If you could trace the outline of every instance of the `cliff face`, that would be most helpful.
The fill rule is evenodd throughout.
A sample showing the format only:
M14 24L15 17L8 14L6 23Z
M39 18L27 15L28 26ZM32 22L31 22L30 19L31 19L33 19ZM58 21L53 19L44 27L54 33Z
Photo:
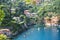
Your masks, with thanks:
M50 18L46 18L45 16L44 21L44 22L46 26L56 26L60 24L60 20L59 17L55 16L54 16Z

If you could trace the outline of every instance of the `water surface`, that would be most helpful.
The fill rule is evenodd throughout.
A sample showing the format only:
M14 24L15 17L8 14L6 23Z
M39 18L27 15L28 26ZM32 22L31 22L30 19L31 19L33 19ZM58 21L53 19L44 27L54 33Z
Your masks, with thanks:
M48 28L44 27L46 28L32 28L28 30L25 32L24 32L16 37L15 38L14 40L60 40L60 31L56 28Z

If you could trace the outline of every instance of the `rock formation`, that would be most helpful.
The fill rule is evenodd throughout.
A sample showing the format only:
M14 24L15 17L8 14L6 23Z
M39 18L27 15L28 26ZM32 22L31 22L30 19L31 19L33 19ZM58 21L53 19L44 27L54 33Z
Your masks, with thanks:
M54 16L50 18L45 18L47 17L44 18L44 22L46 26L58 26L60 19L56 16Z

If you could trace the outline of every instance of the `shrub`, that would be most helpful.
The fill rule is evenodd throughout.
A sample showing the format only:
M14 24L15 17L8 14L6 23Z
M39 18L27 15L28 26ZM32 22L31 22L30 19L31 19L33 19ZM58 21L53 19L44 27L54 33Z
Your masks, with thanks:
M3 34L0 34L0 40L8 40L10 39L7 39L7 36Z
M5 16L4 11L2 10L0 10L0 26Z

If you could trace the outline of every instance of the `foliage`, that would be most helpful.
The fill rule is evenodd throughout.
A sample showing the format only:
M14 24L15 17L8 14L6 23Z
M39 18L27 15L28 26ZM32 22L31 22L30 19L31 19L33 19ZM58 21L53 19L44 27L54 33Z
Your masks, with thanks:
M2 10L0 10L0 26L5 16L4 11Z
M25 0L26 4L31 4L31 0Z
M60 0L55 0L51 2L45 2L40 5L43 5L39 8L38 12L37 12L40 17L40 18L43 17L49 16L47 17L51 16L55 16L59 14L60 12L60 7L59 3L60 5Z
M38 13L36 14L40 17L37 17L40 19L35 19L38 21L42 23L42 22L45 16L46 17L52 18L50 17L60 15L60 0L53 0L51 1L49 3L49 1L41 3L41 4L36 6L36 5L31 8L30 11L33 12Z
M32 0L33 1L29 0L20 0L10 1L8 0L4 1L6 0L1 0L0 2L1 4L0 5L4 5L0 7L2 10L0 10L0 14L1 18L0 16L0 22L2 22L2 25L0 26L10 26L14 27L15 32L17 29L18 31L19 27L21 30L23 24L24 26L24 23L27 24L31 21L37 22L38 23L42 23L42 22L44 18L44 17L48 17L49 18L53 16L60 15L60 0L53 0L49 2L44 2L39 5L36 5L36 1ZM37 13L38 17L31 19L27 18L24 13L24 10L30 10L31 13ZM24 20L20 20L20 19L18 21L14 20L13 21L13 17L18 17L22 19ZM11 13L11 8L15 8L15 12ZM13 15L13 13L14 13L14 14ZM21 23L21 21L22 21L22 22ZM16 29L16 30L15 30L15 29Z
M25 23L26 21L26 17L24 15L20 15L20 17L17 17L13 18L12 22L14 23L21 24Z
M29 4L32 5L30 4L36 5L36 1L34 0L30 1L32 0L23 0L27 3L25 4Z
M24 16L24 10L27 10L33 7L30 5L28 5L24 2L20 2L16 8L16 12L15 16L20 16L22 13Z
M3 34L0 34L0 40L8 40L10 39L7 39L7 36Z
M9 6L4 5L0 5L0 9L3 10L4 14L4 18L2 22L1 26L5 26L8 25L11 20L11 17L10 10Z

